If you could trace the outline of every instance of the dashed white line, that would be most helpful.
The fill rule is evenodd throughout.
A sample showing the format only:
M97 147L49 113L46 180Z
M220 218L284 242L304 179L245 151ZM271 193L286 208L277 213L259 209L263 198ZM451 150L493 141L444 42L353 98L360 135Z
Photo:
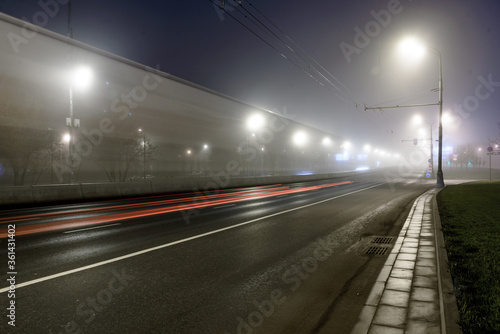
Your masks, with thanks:
M121 225L121 223L116 223L112 224L104 225L99 226L86 228L74 230L66 231L62 233L73 233L83 231L89 230L96 229L104 228L117 225Z
M237 204L230 204L226 205L213 207L213 209L217 209L229 207L235 206Z

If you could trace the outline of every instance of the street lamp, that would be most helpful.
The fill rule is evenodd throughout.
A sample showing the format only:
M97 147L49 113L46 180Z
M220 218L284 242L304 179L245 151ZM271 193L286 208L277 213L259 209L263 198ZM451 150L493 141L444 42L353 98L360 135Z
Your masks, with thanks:
M146 144L145 139L146 141L146 136L145 131L144 131L140 128L139 127L138 132L143 134L143 155L143 179L145 182L146 178Z
M69 133L65 134L64 134L62 138L64 142L69 143L71 137Z
M293 146L292 145L293 151L293 155L295 159L295 168L298 169L299 165L299 154L296 153L298 152L295 147L300 147L306 144L307 140L307 135L305 132L301 131L297 131L293 136L292 138Z
M432 123L424 119L419 115L415 115L413 119L413 122L418 125L422 123L427 123L430 127L430 163L432 167L431 172L433 177L434 177L434 173L433 154L433 146L432 127Z
M301 146L305 144L307 140L307 135L302 131L298 131L300 132L296 132L293 137L293 143L298 146Z
M444 182L444 178L442 170L442 129L443 107L443 89L442 66L442 58L441 54L437 49L430 47L425 47L417 42L415 39L404 39L400 45L400 51L404 51L408 55L416 56L420 57L424 55L426 49L438 56L439 62L439 85L438 89L439 93L439 132L438 147L439 145L438 154L438 166L436 186L438 188L442 188L445 186Z
M264 117L260 114L254 114L248 118L247 121L247 128L253 132L257 131L264 126Z
M348 151L352 146L352 145L349 141L345 141L341 146L345 151Z
M81 66L77 68L70 74L69 81L69 117L66 118L66 124L69 129L69 157L71 166L69 167L74 168L73 164L74 146L74 139L73 128L80 127L80 121L81 120L74 118L73 89L84 89L88 87L92 79L92 73L88 67ZM70 182L73 183L73 171L70 177Z
M255 137L255 132L259 131L264 125L265 121L265 120L262 114L256 113L254 114L253 114L248 118L246 122L247 130L248 130L246 140L247 138L247 147L249 147L250 136ZM251 174L250 173L250 161L247 160L249 159L245 159L246 161L247 171L247 175ZM252 163L253 170L253 174L256 174L256 169L255 162Z

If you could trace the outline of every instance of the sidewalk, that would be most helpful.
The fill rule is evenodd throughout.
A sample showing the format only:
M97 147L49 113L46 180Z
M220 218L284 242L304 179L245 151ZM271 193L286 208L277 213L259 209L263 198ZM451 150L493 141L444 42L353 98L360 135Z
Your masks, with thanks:
M351 334L380 333L388 334L417 333L461 333L460 328L456 323L458 316L452 281L446 266L446 253L440 227L440 223L435 196L439 190L431 189L416 199L403 227L368 297Z

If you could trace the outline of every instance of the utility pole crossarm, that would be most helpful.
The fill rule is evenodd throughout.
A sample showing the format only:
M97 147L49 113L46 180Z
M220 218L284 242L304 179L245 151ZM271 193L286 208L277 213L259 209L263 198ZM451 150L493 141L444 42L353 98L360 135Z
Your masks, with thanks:
M378 110L394 108L398 108L415 107L429 106L440 105L439 101L438 103L419 104L403 105L387 106L373 107L364 105L364 110L373 110L378 109Z

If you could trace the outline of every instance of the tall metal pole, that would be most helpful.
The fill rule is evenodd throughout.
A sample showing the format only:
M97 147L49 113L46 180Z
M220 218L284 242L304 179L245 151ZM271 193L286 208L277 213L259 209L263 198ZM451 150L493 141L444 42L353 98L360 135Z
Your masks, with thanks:
M428 48L437 54L439 59L439 126L438 159L438 168L437 175L436 188L442 188L445 186L444 182L444 178L442 168L442 123L443 101L443 89L442 66L442 58L441 54L437 49L433 48Z
M438 155L438 166L436 188L442 188L445 186L444 181L444 177L442 169L442 135L443 129L442 124L443 102L443 89L442 66L442 59L441 54L437 51L439 58L439 113L439 139L438 146L439 144Z
M430 129L430 162L432 170L431 171L433 178L434 176L434 172L433 155L433 142L432 129L432 125L429 121Z
M143 166L144 164L143 173L143 177L145 181L146 179L146 144L145 139L146 141L146 135L144 130L143 132Z
M73 131L74 121L73 100L73 96L72 87L70 83L69 92L69 108L70 106L69 122L67 122L69 129L70 138L69 139L69 158L71 171L70 174L70 183L73 183L74 179L74 168L73 164L74 146L74 135Z

